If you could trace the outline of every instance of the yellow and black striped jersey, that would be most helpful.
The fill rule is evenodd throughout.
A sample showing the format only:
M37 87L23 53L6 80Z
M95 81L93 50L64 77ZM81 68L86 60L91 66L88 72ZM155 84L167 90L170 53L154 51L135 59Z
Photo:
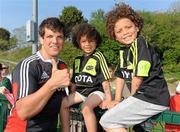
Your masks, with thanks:
M77 91L86 96L88 95L92 92L98 90L102 91L102 82L111 78L110 75L105 57L104 56L101 52L97 51L94 52L94 53L88 56L79 56L75 58L73 68L72 82L75 83L77 87Z
M164 78L162 69L161 68L160 60L157 55L155 51L142 37L138 37L131 45L130 47L123 47L123 48L119 53L119 62L116 70L115 73L116 76L122 78L126 80L128 88L131 89L131 83L132 77L136 76L143 77L143 82L140 86L137 92L134 96L145 101L156 104L166 106L170 105L169 104L169 98L170 96L168 91L167 84Z

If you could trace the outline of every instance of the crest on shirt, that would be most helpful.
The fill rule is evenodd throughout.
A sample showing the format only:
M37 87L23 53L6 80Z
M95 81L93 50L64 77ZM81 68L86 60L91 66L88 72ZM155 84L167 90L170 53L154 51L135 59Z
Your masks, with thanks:
M87 61L87 62L83 69L83 70L84 73L88 73L94 76L95 74L96 76L96 69L97 61L95 59L91 58Z
M94 66L92 65L88 65L87 67L86 65L86 70L93 70Z
M44 70L41 76L41 79L48 79L49 77L49 76Z

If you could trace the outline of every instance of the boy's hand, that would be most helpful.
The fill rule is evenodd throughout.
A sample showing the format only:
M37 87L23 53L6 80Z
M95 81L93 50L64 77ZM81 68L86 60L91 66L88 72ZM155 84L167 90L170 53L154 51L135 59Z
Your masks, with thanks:
M106 100L102 101L102 103L98 106L102 109L109 109L110 107L111 101L107 100Z
M121 102L115 100L111 101L111 102L109 106L109 108L111 108L118 104L119 103Z

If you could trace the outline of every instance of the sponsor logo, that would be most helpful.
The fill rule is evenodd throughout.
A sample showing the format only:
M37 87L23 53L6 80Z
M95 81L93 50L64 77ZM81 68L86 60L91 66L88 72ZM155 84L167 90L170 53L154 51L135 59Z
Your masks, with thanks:
M92 65L88 65L87 67L86 65L86 70L93 70L94 67Z
M127 71L121 71L121 72L123 76L123 78L131 78L131 73Z
M75 77L75 82L80 82L89 83L93 83L91 76L84 75L80 75Z
M49 76L44 70L41 76L41 79L45 79L49 78Z

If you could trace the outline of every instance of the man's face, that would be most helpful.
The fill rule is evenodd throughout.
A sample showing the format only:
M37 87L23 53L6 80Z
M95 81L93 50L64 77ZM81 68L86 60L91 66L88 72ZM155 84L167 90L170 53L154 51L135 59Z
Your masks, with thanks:
M40 37L40 41L42 46L41 50L42 56L43 54L44 59L50 59L58 56L59 53L62 49L64 45L64 36L63 32L53 32L52 30L45 28L45 32L44 37Z

